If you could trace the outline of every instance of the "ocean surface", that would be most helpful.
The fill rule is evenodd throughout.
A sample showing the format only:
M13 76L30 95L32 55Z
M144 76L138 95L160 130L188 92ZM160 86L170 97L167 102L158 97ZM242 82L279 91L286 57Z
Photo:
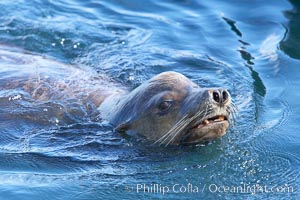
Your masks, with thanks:
M93 75L100 78L104 74L127 88L134 88L158 73L171 70L182 73L203 87L223 87L229 90L237 108L236 119L231 125L225 136L209 144L186 147L167 147L154 145L114 132L112 126L104 121L94 121L85 117L84 111L75 110L73 114L59 118L57 112L63 108L66 99L38 103L26 96L20 87L7 87L23 74L25 63L14 61L14 55L9 62L0 56L0 200L36 200L143 199L300 199L300 38L300 3L296 0L256 1L248 0L240 1L236 0L220 1L172 0L159 1L123 0L98 1L93 0L0 0L0 44L8 51L16 49L64 64L64 66L79 66L86 73L94 71ZM49 71L54 74L60 69L52 68L48 62ZM78 87L85 85L85 81L80 82L73 78ZM61 80L72 79L68 77L57 77ZM28 64L28 68L41 67Z

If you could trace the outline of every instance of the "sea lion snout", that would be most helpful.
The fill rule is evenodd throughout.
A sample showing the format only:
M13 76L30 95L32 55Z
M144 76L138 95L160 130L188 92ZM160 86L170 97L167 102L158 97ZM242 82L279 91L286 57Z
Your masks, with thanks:
M180 118L185 115L187 114L190 116L194 115L201 110L210 109L211 111L216 110L224 110L226 106L227 107L231 107L231 96L229 92L225 89L221 88L198 88L191 90L188 95L183 101L180 112L178 117Z
M186 116L188 123L186 123L185 133L181 135L178 134L177 140L172 143L178 143L186 145L195 144L203 142L208 140L212 140L220 137L224 135L229 125L229 118L231 110L231 98L230 94L226 89L220 88L198 88L190 91L189 95L185 100L180 113L179 121Z

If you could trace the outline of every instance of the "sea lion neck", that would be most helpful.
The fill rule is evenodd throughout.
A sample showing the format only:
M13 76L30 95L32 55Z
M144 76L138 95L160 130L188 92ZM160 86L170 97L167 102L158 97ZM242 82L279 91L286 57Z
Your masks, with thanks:
M126 120L126 118L129 113L126 114L126 112L121 112L121 110L123 110L126 105L125 105L128 100L129 96L129 92L124 90L125 91L119 91L112 93L104 99L98 108L98 109L101 114L101 118L110 122L111 124L116 125L121 122Z

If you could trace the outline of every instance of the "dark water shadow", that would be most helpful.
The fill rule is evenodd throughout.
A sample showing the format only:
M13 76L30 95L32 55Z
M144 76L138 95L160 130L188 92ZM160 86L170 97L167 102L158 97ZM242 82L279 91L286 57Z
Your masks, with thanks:
M288 30L286 37L280 44L280 49L284 51L286 54L295 59L300 59L300 50L299 52L300 44L300 20L299 22L300 16L300 2L297 0L290 0L290 2L294 7L293 9L285 12L285 16L289 19Z

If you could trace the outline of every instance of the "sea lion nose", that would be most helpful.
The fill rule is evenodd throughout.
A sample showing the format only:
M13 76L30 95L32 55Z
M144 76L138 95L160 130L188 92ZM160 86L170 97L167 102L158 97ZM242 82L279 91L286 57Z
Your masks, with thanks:
M218 103L220 103L221 99L220 101L220 96L219 91L215 90L217 91L213 91L213 100Z
M227 102L228 101L229 95L228 91L223 89L217 89L212 92L212 97L215 102L219 104L223 104Z
M229 95L228 91L227 90L223 90L222 93L223 102L227 102Z

